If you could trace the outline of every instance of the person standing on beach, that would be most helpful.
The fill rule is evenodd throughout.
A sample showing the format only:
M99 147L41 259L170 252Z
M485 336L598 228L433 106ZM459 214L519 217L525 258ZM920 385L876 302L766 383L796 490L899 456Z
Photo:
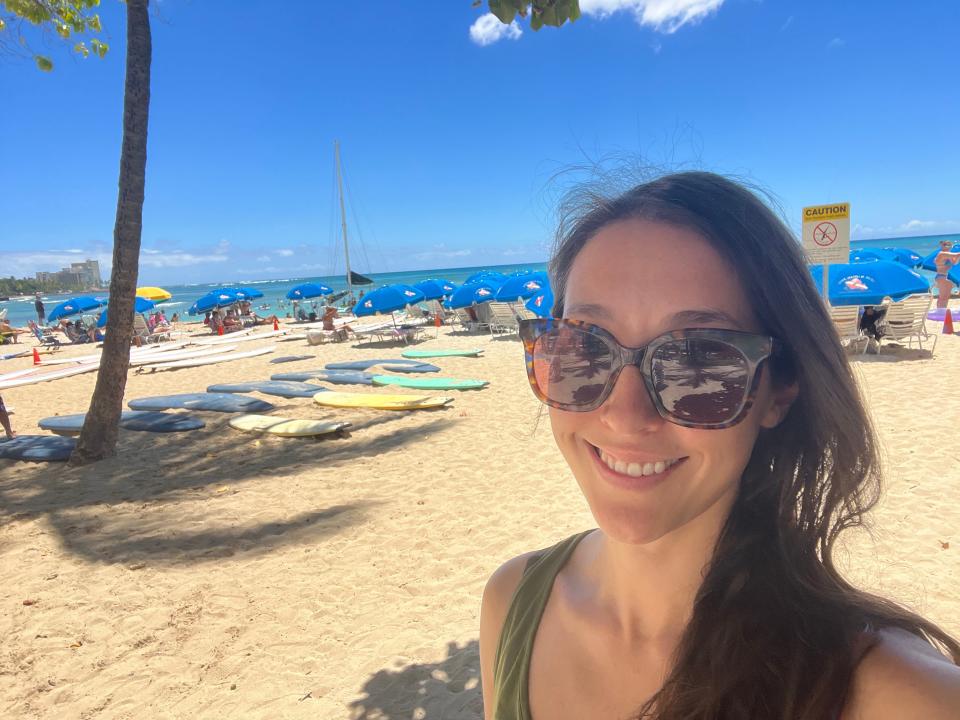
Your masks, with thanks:
M748 189L712 173L691 172L665 176L616 196L587 193L566 204L549 273L556 301L550 318L521 320L519 327L529 385L547 409L555 441L598 526L504 563L488 580L480 606L480 656L485 720L568 720L625 718L651 720L952 720L960 718L960 642L931 622L892 601L854 587L835 565L833 551L845 528L858 527L880 494L879 445L846 355L806 267L800 245L779 217Z
M45 323L45 309L44 304L41 297L41 293L37 291L35 298L35 309L38 319L38 325L43 326Z
M943 239L940 243L940 252L935 256L934 261L936 269L935 281L938 288L937 308L947 308L954 284L948 277L949 272L955 267L960 265L960 252L950 252L953 242Z
M0 423L6 435L6 439L12 439L17 436L11 425L8 412L4 404L2 396L0 396Z

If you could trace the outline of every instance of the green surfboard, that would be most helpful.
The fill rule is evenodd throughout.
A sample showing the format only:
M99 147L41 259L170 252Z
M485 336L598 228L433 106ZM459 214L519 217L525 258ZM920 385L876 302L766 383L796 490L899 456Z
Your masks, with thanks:
M372 379L374 385L383 386L392 386L417 389L444 390L460 390L479 389L489 385L488 381L483 380L434 377L418 377L383 375L375 375Z
M481 349L455 350L451 349L446 350L442 349L434 350L408 350L401 353L404 358L415 359L442 357L477 357L484 351Z

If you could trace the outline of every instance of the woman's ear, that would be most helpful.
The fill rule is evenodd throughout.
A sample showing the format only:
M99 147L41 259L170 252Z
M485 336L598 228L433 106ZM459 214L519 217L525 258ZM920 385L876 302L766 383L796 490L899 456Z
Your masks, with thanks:
M761 427L768 429L774 428L782 422L799 393L799 385L795 381L788 384L780 385L772 389L769 401L760 423Z

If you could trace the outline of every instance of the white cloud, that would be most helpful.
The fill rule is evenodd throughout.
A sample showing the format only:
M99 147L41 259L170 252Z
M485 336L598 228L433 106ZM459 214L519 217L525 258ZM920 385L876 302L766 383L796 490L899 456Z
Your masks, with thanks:
M275 251L277 255L284 257L288 257L293 255L294 251L290 249L277 249Z
M258 262L269 262L272 258L268 255L261 255L256 258L257 263Z
M723 4L725 0L579 0L582 14L604 19L620 11L631 12L639 25L650 27L661 33L672 34L685 25L698 23L711 13L717 11Z
M99 262L102 276L106 279L109 275L112 258L111 252L92 250L65 249L48 251L0 252L0 265L5 276L24 277L34 278L37 271L56 272L79 260L91 259Z
M846 42L841 38L835 37L826 44L828 49L838 48L844 46Z
M229 257L225 254L217 252L210 254L197 254L182 252L161 252L159 253L141 254L139 264L141 268L167 268L182 267L207 263L217 263L229 261Z
M467 249L462 250L446 251L430 251L418 253L415 253L412 257L418 260L428 260L447 259L468 256L472 254L472 250Z
M794 15L790 15L783 24L780 29L781 32L786 30L792 23L794 19Z
M487 13L476 20L469 30L470 37L473 42L481 46L486 46L505 38L515 40L523 34L515 19L508 25L503 24L493 13Z
M898 225L878 226L869 226L856 224L852 230L851 235L852 239L860 239L883 238L901 236L915 236L948 234L960 232L960 220L930 220L912 219Z

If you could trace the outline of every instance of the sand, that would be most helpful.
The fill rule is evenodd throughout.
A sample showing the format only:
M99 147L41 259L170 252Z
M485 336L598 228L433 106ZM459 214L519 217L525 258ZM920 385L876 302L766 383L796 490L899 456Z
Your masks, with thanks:
M474 719L482 717L477 649L479 601L486 578L503 560L594 525L525 379L520 343L515 337L470 335L444 328L419 348L484 348L482 357L435 359L445 376L488 379L488 389L458 393L447 410L406 413L322 409L309 400L266 397L284 416L352 422L350 437L315 441L243 434L227 428L228 415L204 413L205 430L168 435L122 431L118 457L84 468L0 461L0 630L5 640L0 657L0 716L14 718L255 718ZM884 347L883 355L851 356L885 447L887 482L884 500L871 517L872 533L850 534L841 559L853 581L897 599L960 635L960 535L960 452L950 414L960 396L960 336L941 336L935 352ZM302 341L277 344L277 353L221 365L129 376L125 398L203 390L210 384L258 379L341 360L399 356L402 346L343 343L309 347ZM2 392L20 434L36 433L40 417L85 411L96 379L90 374ZM307 353L313 361L270 365L271 356ZM29 366L29 358L3 362L3 372Z

